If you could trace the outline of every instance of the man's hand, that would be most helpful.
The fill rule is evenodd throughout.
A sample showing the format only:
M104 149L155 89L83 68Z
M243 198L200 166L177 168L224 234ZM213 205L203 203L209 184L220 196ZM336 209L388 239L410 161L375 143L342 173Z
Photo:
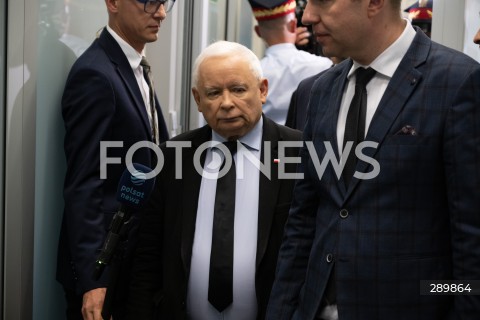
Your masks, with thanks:
M83 296L82 314L84 320L102 320L102 316L101 313L106 293L106 288L97 288L86 292Z
M308 27L297 27L296 30L296 38L295 45L299 46L303 46L308 44L309 40L310 33L307 28Z

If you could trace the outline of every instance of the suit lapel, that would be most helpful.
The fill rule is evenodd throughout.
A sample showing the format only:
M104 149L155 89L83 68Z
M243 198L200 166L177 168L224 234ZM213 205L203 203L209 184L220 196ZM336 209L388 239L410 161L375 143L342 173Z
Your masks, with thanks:
M336 78L333 84L332 89L332 94L328 103L329 106L334 106L333 108L329 108L328 114L327 121L329 127L328 131L332 136L330 141L334 141L332 146L337 160L340 161L339 147L337 137L337 126L340 108L345 87L348 73L352 65L352 61L350 60L343 69L340 76ZM329 172L332 176L331 180L332 179L338 181L337 186L340 190L339 191L342 195L346 193L346 187L344 182L343 184L343 180L338 178L333 168L333 166L329 166L330 169ZM344 150L343 149L343 145L340 149Z
M158 123L159 136L160 142L163 142L168 140L169 139L169 135L167 129L166 124L161 107L157 96L155 92L155 105ZM148 117L147 120L148 122Z
M345 88L347 76L352 64L351 60L347 65L342 71L340 76L336 78L332 86L332 94L328 103L329 106L334 106L333 108L329 108L328 115L329 113L328 122L329 128L328 132L332 132L332 140L334 141L333 148L337 159L339 159L339 149L337 137L337 125L339 113L343 95Z
M260 161L264 164L265 154L264 142L267 141L271 142L270 159L267 158L271 165L271 179L269 180L264 174L260 173L259 188L260 193L258 211L258 224L256 266L258 267L264 255L270 235L271 227L279 190L280 186L280 182L278 178L278 169L277 164L273 163L274 159L278 158L278 140L280 139L279 134L272 122L272 121L265 117L263 117L263 124L262 147Z
M183 160L183 188L182 193L184 197L184 200L181 205L182 209L181 252L182 262L183 260L184 271L188 278L190 270L192 249L196 222L198 202L199 195L202 177L196 170L193 163L193 156L197 148L203 143L211 139L211 128L205 125L194 138L192 141L192 148L185 148ZM206 151L204 151L201 156L200 161L203 167L205 163L206 155Z
M314 144L319 163L325 162L325 157L327 152L325 143L329 143L338 162L340 158L337 137L337 124L343 93L345 86L348 72L352 64L351 59L333 68L336 68L328 73L335 72L331 79L327 81L317 82L312 88L312 94L308 108L317 111L313 112L309 111L309 115L314 115L315 118L307 120L312 122L313 127L311 137L304 137L304 139L311 139ZM346 192L344 182L338 178L334 169L333 165L328 165L320 178L331 182L332 188L335 188L341 200ZM331 87L326 88L331 83Z
M141 118L146 131L147 137L151 137L150 128L150 124L145 106L140 89L137 82L128 60L119 45L108 31L104 28L98 40L100 44L112 62L116 67L117 73L124 83L127 90L134 102L135 107Z
M376 148L365 148L362 152L366 156L373 159L393 124L404 107L421 80L423 74L416 68L426 61L431 46L431 42L425 34L417 28L417 33L409 49L392 77L375 113L366 136L365 141L371 141L380 143ZM367 172L371 171L370 164L363 161L358 161L355 171L362 172ZM359 179L353 178L347 192L345 200L349 197L359 182Z

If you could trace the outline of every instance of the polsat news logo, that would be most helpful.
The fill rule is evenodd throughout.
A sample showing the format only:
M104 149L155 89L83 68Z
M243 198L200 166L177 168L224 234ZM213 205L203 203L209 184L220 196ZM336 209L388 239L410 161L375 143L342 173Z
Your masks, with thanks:
M130 181L132 185L130 186L123 184L120 191L121 192L120 197L122 200L126 201L131 204L136 205L140 204L144 200L145 196L145 192L137 190L135 187L139 187L143 186L146 180L146 175L143 171L135 170L130 176Z
M133 184L137 186L140 186L144 184L146 180L146 174L143 172L136 170L135 172L131 174L130 179Z

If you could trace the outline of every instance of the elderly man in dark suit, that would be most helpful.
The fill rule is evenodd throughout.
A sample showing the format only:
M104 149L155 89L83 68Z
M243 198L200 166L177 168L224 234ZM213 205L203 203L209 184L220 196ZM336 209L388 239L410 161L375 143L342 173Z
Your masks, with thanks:
M145 43L157 41L160 25L174 1L115 0L105 0L109 17L108 26L104 28L100 35L73 66L68 77L62 100L62 111L66 132L64 145L67 163L64 191L65 206L58 253L57 279L64 287L67 300L67 319L100 319L106 290L111 272L107 269L99 280L93 280L94 265L104 241L112 218L119 205L116 199L116 193L119 180L125 168L125 156L130 146L139 141L162 142L169 138L158 100L150 89L148 77L143 77L148 66L143 64ZM113 148L108 149L108 158L121 158L122 164L109 164L106 171L106 177L102 177L101 141L114 141L118 144ZM136 216L130 221L131 231L121 272L129 274L130 256L135 239ZM132 161L151 167L155 161L153 153L149 148L142 148L135 153ZM116 300L126 300L127 276L120 276L121 282L117 284ZM114 307L114 318L119 320L124 312ZM125 302L119 302L116 306L122 306Z
M262 104L266 101L268 82L262 75L261 63L252 51L237 43L221 41L208 46L195 61L193 96L208 125L178 136L161 146L165 165L157 178L155 190L144 213L135 259L128 319L151 319L156 305L161 319L263 319L273 280L277 257L290 204L294 180L284 176L295 172L295 159L287 159L298 156L300 132L277 124L262 115ZM225 185L217 171L224 156L217 148L232 141L237 147L234 158L236 176ZM230 210L221 210L218 205L226 189L233 191L229 201L225 201L222 207L232 206ZM223 220L223 227L218 224L219 218Z
M281 250L267 315L269 320L358 319L476 319L480 313L480 297L458 287L475 289L471 280L480 279L480 165L480 65L465 55L433 42L420 30L400 17L401 0L346 0L326 1L310 0L303 15L303 23L312 24L315 35L327 56L345 55L352 58L325 72L313 85L304 134L308 148L300 150L302 160L299 170L305 178L297 183ZM327 165L324 171L318 169L319 161L333 158L337 163ZM430 293L431 287L443 289Z

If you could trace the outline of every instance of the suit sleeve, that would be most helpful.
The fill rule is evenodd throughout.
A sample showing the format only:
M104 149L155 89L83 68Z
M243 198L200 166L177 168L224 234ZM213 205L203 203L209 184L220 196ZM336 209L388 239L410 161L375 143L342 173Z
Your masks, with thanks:
M104 181L100 179L100 141L109 139L109 131L110 123L115 112L115 97L108 79L105 75L93 70L83 70L70 76L66 86L62 100L62 110L66 132L64 145L67 161L67 171L64 188L65 210L64 222L67 229L69 250L71 254L71 260L77 276L77 293L81 294L95 288L107 286L108 272L104 272L101 279L97 282L92 279L95 260L103 243L108 225L104 221L104 214L102 205Z
M134 256L134 262L127 309L127 319L153 319L155 308L155 304L161 299L162 277L162 231L163 227L162 212L162 193L160 185L162 180L159 176L157 185L145 209L142 213L142 217L137 245Z
M305 146L300 151L301 162L298 167L297 174L304 174L304 177L297 180L294 190L293 200L285 228L284 238L280 249L276 272L275 280L269 302L266 319L273 320L289 320L293 317L305 278L309 256L315 232L315 221L317 206L317 202L316 189L313 185L313 177L309 177L307 168L310 162L308 151ZM311 140L315 116L310 113L304 133L303 140L307 142Z
M476 280L480 279L480 149L480 67L475 65L471 73L462 84L458 90L454 102L449 111L445 127L444 144L444 161L451 227L451 239L453 270L454 280ZM480 295L456 295L454 313L458 319L472 319L478 317L480 310Z

